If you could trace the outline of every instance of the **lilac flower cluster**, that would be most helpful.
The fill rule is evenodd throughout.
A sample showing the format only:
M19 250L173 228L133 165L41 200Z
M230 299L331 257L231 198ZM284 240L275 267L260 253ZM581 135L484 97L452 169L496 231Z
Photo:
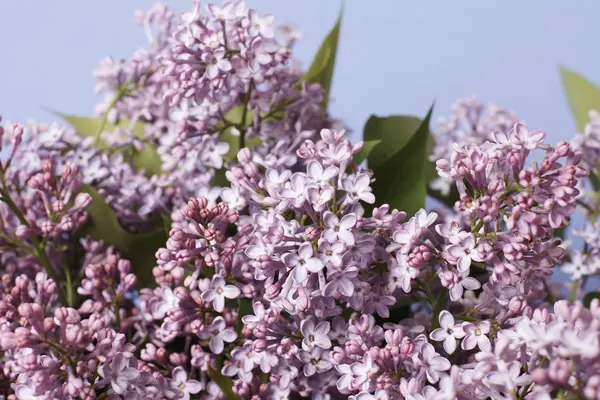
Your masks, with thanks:
M136 17L153 45L125 61L104 60L96 74L98 91L111 93L97 109L101 126L96 137L57 125L10 124L0 127L1 145L9 155L0 165L0 395L8 399L282 399L295 398L373 400L402 399L600 399L600 300L582 296L586 279L600 270L596 200L585 198L583 181L597 164L593 143L583 140L547 145L542 131L530 131L511 114L489 105L486 113L474 99L458 102L455 116L443 121L431 156L441 179L458 189L459 201L443 214L422 209L411 215L379 202L372 190L373 172L355 165L364 143L352 143L322 109L323 88L303 81L301 71L289 67L292 40L278 41L272 16L261 16L240 2L208 6L206 15L198 4L179 18L160 3ZM585 240L584 249L569 252L559 238L579 204L591 222L577 234ZM570 297L565 300L549 277L559 265L574 278ZM150 174L134 162L144 149L157 150L162 172ZM149 266L132 255L134 246L154 257ZM161 247L143 248L149 238L161 237ZM584 135L594 136L594 119ZM143 280L152 268L152 281Z

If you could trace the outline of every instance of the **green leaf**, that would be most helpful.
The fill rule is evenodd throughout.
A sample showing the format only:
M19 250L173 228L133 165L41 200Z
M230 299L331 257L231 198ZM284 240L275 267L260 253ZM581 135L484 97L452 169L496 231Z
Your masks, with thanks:
M117 124L113 124L106 122L101 118L90 118L74 116L58 113L57 114L67 121L80 135L87 137L96 137L99 131L106 132L113 132L116 128L127 129L131 129L131 121L127 120L120 120ZM140 151L134 150L132 158L132 164L138 170L144 169L148 177L162 173L162 159L154 147L144 142L144 148ZM139 121L134 124L132 129L134 136L142 140L145 138L145 124ZM98 147L103 150L110 150L110 146L100 140Z
M137 283L138 288L154 286L153 268L156 264L155 253L160 247L164 247L169 235L161 228L151 232L142 234L130 233L121 226L116 215L113 210L96 191L95 189L87 185L81 185L80 192L89 193L93 200L86 210L88 214L88 220L81 232L81 236L90 236L97 240L102 240L106 246L114 246L122 257L131 261L133 271L138 278Z
M592 171L590 171L589 174L589 179L593 189L594 189L595 192L600 192L600 178Z
M413 116L395 116L381 117L373 115L368 120L363 131L363 137L365 141L379 141L379 143L373 148L368 157L368 166L372 169L376 169L392 158L401 150L406 146L421 124L422 120Z
M560 70L563 86L565 90L571 110L575 120L578 131L583 132L585 126L589 121L589 110L596 110L600 112L600 89L593 83L577 73L560 66Z
M426 167L428 160L429 123L433 108L432 104L426 117L415 132L410 135L410 139L403 148L385 162L373 169L375 180L372 185L373 191L379 203L387 203L392 207L405 211L408 215L412 215L425 205L425 200L428 184ZM369 160L375 155L371 153Z
M324 111L327 111L332 83L338 46L343 10L343 5L335 24L323 41L313 60L311 65L304 77L305 80L312 83L319 83L324 91L322 106Z
M233 384L232 380L227 377L223 375L218 371L214 369L208 364L208 374L212 381L216 383L219 387L223 393L225 399L232 400L237 400L239 399L232 390Z
M364 142L362 149L354 156L354 164L359 165L365 160L376 146L382 142L382 140L368 140Z
M583 299L583 303L586 308L589 308L591 303L593 299L600 299L600 292L596 291L598 292L591 292L586 294Z

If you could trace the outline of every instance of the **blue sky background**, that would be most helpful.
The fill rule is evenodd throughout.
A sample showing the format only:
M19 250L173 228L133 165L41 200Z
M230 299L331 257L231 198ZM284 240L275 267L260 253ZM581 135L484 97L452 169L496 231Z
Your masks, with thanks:
M331 112L340 117L358 134L370 114L415 114L423 116L432 100L437 99L435 116L446 115L454 98L474 94L515 111L530 127L546 130L551 141L567 139L575 130L562 90L557 69L559 63L574 69L596 82L600 82L600 60L598 56L600 3L545 0L486 2L475 0L448 1L388 0L347 0L345 10L337 68L333 86ZM133 11L138 8L147 9L152 1L134 0L104 0L100 2L67 0L45 1L0 1L0 44L3 54L0 70L0 114L7 120L35 119L49 122L57 118L43 110L44 106L72 114L89 115L97 99L93 93L94 82L92 72L103 56L128 57L138 47L147 45L143 32L133 22ZM305 36L296 46L296 57L307 65L337 16L341 2L334 0L249 0L248 4L261 12L274 14L280 23L293 23ZM166 1L176 12L190 8L191 0Z

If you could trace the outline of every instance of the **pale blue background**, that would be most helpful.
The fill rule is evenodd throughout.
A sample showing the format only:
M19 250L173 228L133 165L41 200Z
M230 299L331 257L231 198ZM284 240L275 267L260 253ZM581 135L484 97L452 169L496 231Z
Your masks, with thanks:
M564 64L600 83L599 31L600 3L541 0L481 1L347 0L337 67L333 87L331 113L340 117L358 134L369 114L409 113L423 115L433 99L437 99L436 116L447 114L450 105L456 97L476 94L483 100L492 100L517 112L531 127L546 130L551 141L568 138L575 130L560 84L556 64ZM55 120L52 115L42 110L44 106L75 114L89 115L97 99L93 94L94 81L91 73L103 56L128 57L136 48L147 44L144 34L133 22L133 11L137 8L147 9L152 1L135 0L69 1L0 0L0 50L0 114L7 119ZM261 11L274 14L280 23L293 23L305 36L297 45L295 54L305 65L309 63L321 40L333 24L340 6L337 0L248 0L249 5ZM191 0L173 0L165 2L178 11L189 9Z

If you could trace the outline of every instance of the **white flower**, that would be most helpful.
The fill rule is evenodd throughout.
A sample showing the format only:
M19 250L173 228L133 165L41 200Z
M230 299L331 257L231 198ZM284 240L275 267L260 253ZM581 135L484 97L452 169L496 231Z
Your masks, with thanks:
M225 303L225 298L232 299L238 297L241 292L240 289L235 286L231 285L227 285L224 279L219 275L214 275L212 281L210 285L210 289L202 293L202 298L208 302L212 302L213 307L216 311L221 312L223 311Z
M456 350L457 344L457 339L461 339L465 336L465 332L460 324L456 324L453 315L444 309L439 315L440 328L438 328L431 332L430 337L432 340L439 341L443 341L443 345L444 349L448 354L452 354Z
M186 372L180 365L174 369L172 374L173 378L171 382L171 386L173 389L177 389L183 392L183 397L179 398L185 400L190 400L190 394L195 394L199 392L203 389L202 383L196 380L189 380Z

